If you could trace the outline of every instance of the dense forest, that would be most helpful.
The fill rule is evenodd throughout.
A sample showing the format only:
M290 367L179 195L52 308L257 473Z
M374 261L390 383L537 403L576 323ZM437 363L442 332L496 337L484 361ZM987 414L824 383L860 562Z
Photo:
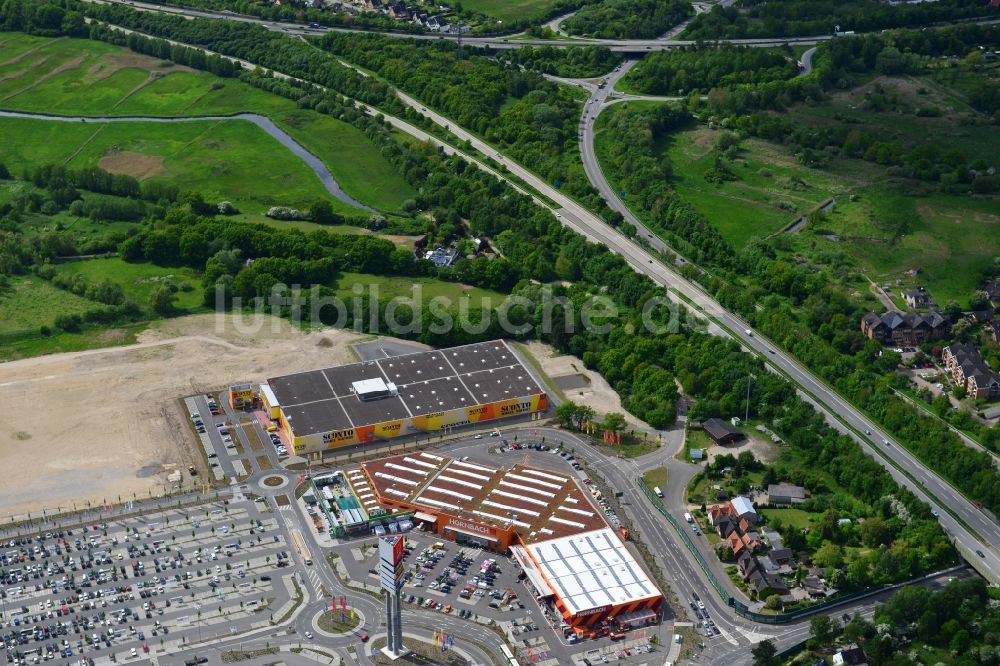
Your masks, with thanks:
M694 90L706 93L712 88L719 87L729 88L741 84L756 84L793 78L799 73L795 59L782 49L757 48L733 46L722 46L713 49L689 47L647 54L627 75L621 84L622 88L654 95L684 95Z
M934 23L987 16L991 13L990 3L976 0L938 0L930 2L890 4L876 0L741 0L727 7L716 5L708 12L696 16L682 35L686 39L705 40L830 35L836 31L869 32L893 28L928 26Z
M496 58L503 62L510 62L541 73L572 78L587 78L605 75L623 62L622 55L605 47L588 46L584 47L560 48L549 46L534 47L526 46L521 48L499 51Z
M650 39L660 37L694 13L690 3L679 0L604 0L595 4L587 5L562 22L561 28L569 34L589 37L613 39Z

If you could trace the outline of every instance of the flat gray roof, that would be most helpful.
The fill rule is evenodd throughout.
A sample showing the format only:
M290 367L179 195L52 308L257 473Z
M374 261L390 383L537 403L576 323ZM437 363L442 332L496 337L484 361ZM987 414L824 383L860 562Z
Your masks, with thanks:
M296 435L301 436L372 425L381 422L540 394L542 390L504 341L496 340L440 350L425 351L271 378L268 383ZM352 391L353 382L374 378L380 378L397 386L398 395L362 402Z

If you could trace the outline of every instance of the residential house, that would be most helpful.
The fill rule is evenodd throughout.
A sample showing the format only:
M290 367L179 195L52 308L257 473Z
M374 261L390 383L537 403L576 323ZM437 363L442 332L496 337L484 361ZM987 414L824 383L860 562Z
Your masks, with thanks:
M903 298L905 303L912 308L928 308L935 307L936 303L923 286L916 289L908 289L903 292Z
M738 496L724 504L714 505L708 509L709 523L718 528L724 523L731 523L745 531L753 530L759 521L759 517L752 503L747 497Z
M863 648L856 647L839 650L833 657L833 666L867 666L868 660Z
M916 346L927 340L935 340L947 337L952 329L950 320L938 312L922 313L911 312L901 313L889 311L880 315L873 312L866 314L861 321L861 332L869 338L896 346Z
M801 585L804 590L808 593L810 597L816 598L825 597L826 595L826 588L819 576L815 575L809 575L802 579Z
M438 247L433 250L425 254L424 258L429 260L438 267L449 267L453 263L457 256L457 250L453 249L445 249L441 247Z
M989 300L994 307L1000 307L1000 280L990 280L985 283L983 289L986 293Z
M1000 375L990 369L983 360L976 348L966 344L954 344L945 348L943 352L943 359L954 382L965 389L966 394L976 399L992 399L1000 396Z
M723 445L735 442L745 437L740 431L728 423L718 418L709 418L702 425L704 432L714 441L719 445Z
M781 483L779 484L770 484L767 490L769 504L795 504L804 502L805 498L805 489L799 486L790 484Z
M792 556L792 552L789 548L775 548L770 551L769 556L776 564L785 564L791 561Z
M771 594L786 594L789 590L788 586L779 575L766 571L755 556L750 551L746 551L737 558L737 566L741 577L746 584L749 590L755 593L758 599L762 599Z
M738 496L729 501L729 503L735 515L742 519L745 519L751 526L755 526L759 522L759 517L754 507L752 502L749 498L742 496Z
M409 19L411 16L411 10L402 2L397 2L390 5L388 9L389 15L397 19Z
M984 326L984 330L990 337L994 343L1000 343L1000 324L995 320L987 322Z
M435 15L432 15L428 17L425 25L432 30L438 30L441 26L441 22L439 17Z

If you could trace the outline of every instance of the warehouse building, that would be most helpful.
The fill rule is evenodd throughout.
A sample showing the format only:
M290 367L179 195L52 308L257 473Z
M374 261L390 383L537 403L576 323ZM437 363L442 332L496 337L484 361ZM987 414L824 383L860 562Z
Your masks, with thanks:
M378 504L390 510L411 513L416 523L460 544L487 548L514 556L540 597L550 599L570 630L582 633L625 616L644 623L657 620L663 598L580 486L572 476L519 464L504 469L423 451L364 463L359 468L366 479L355 487L373 490Z
M621 625L628 624L634 626L656 620L662 603L662 595L612 530L605 528L531 544L512 546L512 553L535 588L543 596L550 596L563 618L572 629L581 633L609 620Z
M366 444L513 416L543 412L548 408L547 396L505 342L497 340L441 350L427 351L271 378L257 390L257 402L280 429L295 455L314 454L341 447Z

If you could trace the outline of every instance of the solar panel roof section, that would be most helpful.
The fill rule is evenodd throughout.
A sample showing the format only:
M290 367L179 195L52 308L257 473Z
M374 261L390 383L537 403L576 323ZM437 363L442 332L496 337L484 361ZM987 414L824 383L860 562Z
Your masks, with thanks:
M339 397L352 395L351 387L354 382L377 378L389 382L393 381L385 377L377 363L370 361L354 364L334 367L316 371L325 375Z
M406 385L447 376L454 375L442 352L438 351L428 351L376 360L376 362L391 382L400 385Z
M332 398L335 393L321 371L308 371L270 379L268 382L282 407Z
M503 340L497 340L441 350L434 350L276 377L268 381L285 414L296 413L299 419L293 426L297 435L307 435L334 429L343 429L470 406L542 393L542 391ZM397 385L399 397L387 397L362 404L351 390L353 382L379 378ZM306 415L313 409L330 409L323 401L337 396L351 423L329 428L318 425L340 420L328 414Z
M352 427L352 422L337 399L332 398L325 400L288 407L283 407L283 411L295 434L307 433L324 432L347 429Z
M401 398L396 396L382 398L377 400L363 401L355 395L339 398L341 404L350 416L351 420L357 425L368 425L386 421L402 419L408 417L409 413Z
M530 395L541 392L537 385L522 365L497 368L492 368L461 375L462 380L472 393L477 401L481 403L492 402Z
M404 386L399 393L413 415L420 415L476 405L477 402L457 377L448 376Z

